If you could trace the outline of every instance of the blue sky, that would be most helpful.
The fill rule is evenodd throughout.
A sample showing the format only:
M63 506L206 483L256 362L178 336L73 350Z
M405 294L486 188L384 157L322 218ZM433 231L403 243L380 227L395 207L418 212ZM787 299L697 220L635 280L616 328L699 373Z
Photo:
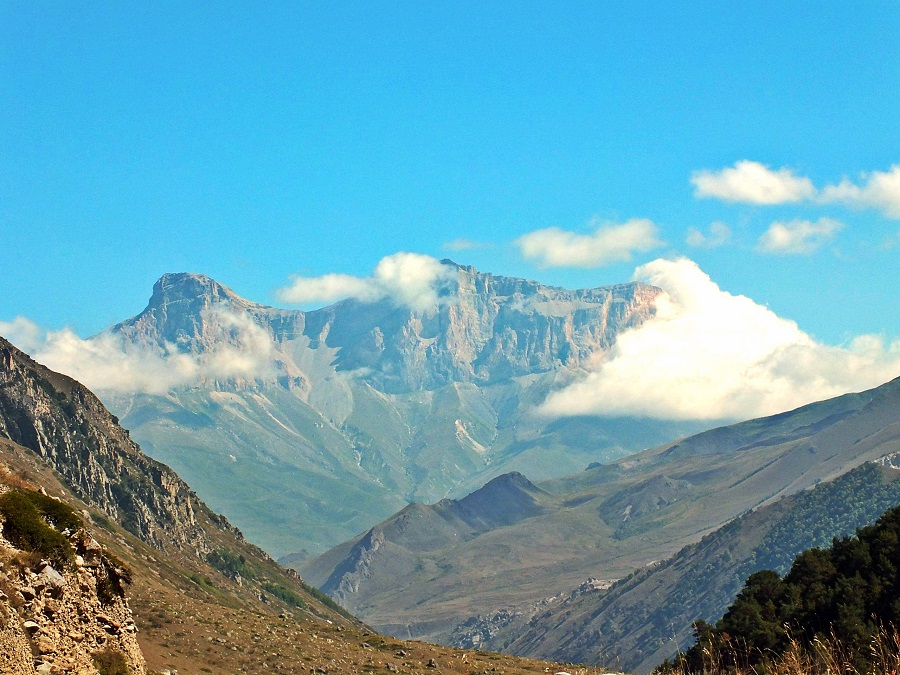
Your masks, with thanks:
M900 163L900 48L900 3L852 2L611 3L118 3L114 6L9 1L0 5L0 322L24 316L51 330L69 326L84 337L141 311L158 276L173 271L205 272L252 300L281 305L277 292L296 275L369 275L382 258L403 250L475 265L481 269L574 288L629 280L636 267L661 257L689 257L725 291L748 296L830 345L867 333L900 338L897 279L900 262L900 224L892 168ZM572 266L525 255L523 237L552 227L576 237L611 231L637 218L653 224L647 245ZM797 189L780 198L753 197L756 174ZM773 222L787 227L779 245L766 246ZM704 197L696 179L705 169L714 184ZM460 251L447 244L460 238L480 245Z

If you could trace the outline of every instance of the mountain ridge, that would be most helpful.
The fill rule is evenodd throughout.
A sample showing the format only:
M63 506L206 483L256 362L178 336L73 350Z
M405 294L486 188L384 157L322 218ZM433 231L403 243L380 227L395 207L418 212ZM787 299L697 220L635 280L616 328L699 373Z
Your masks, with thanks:
M453 275L436 305L416 310L386 299L365 302L349 299L312 311L280 309L248 301L209 277L186 272L161 276L146 309L109 330L130 349L149 349L175 359L188 358L199 364L201 378L187 386L175 386L164 394L101 392L105 402L119 415L148 453L175 468L217 511L225 513L252 539L278 557L304 550L317 554L368 529L408 503L462 496L504 472L517 471L541 478L563 474L695 431L706 424L613 418L595 420L588 431L580 418L552 420L529 414L554 390L576 379L593 356L612 345L618 335L652 317L658 289L639 282L571 291L511 277L495 276L447 261ZM228 374L227 364L245 365L255 359L258 367Z

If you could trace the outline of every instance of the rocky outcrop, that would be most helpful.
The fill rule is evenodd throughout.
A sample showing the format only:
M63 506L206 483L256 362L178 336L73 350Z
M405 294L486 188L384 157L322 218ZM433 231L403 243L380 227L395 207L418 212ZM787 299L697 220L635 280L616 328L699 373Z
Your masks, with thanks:
M210 550L206 534L197 521L198 512L204 508L191 490L173 471L143 454L117 420L87 388L73 380L40 365L0 337L0 434L34 451L68 481L79 498L101 509L131 532L159 549L179 548L204 554Z
M354 545L346 560L334 572L321 589L343 606L352 606L352 598L359 590L361 583L371 576L371 567L385 540L383 531L374 528L363 536L361 540Z
M89 674L98 672L97 663L105 661L125 664L136 675L145 672L144 659L137 641L135 622L121 587L124 570L103 552L99 544L84 530L70 534L70 543L77 554L70 569L58 564L59 569L27 552L18 550L0 534L0 672L15 675L78 673Z

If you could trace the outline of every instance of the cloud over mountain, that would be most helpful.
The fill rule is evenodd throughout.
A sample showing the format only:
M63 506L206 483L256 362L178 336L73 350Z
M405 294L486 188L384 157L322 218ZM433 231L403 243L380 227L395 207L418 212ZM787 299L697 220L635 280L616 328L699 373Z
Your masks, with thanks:
M28 352L40 363L70 376L97 391L162 394L174 387L197 384L202 381L242 379L250 380L274 373L274 345L269 335L247 316L235 314L222 307L212 307L203 313L211 334L216 334L215 348L201 354L179 352L173 344L164 348L128 343L122 335L105 332L85 340L67 328L56 331L45 331L28 319L20 317L9 323L0 323L0 334L8 335L11 342Z
M744 296L736 296L720 289L695 263L687 259L659 260L637 268L634 277L662 288L665 292L656 299L656 317L621 335L611 350L597 359L591 372L579 381L549 396L539 411L549 415L635 415L666 419L746 419L791 409L813 401L874 386L900 373L900 341L887 346L876 336L860 336L843 348L819 344L792 322L782 318Z
M366 302L389 298L399 305L407 306L415 310L425 309L438 303L441 288L455 277L453 268L430 256L406 252L399 252L380 260L370 277L359 277L343 274L328 274L316 277L294 277L289 285L277 291L278 299L293 304L331 303L338 300L351 298Z
M629 261L635 252L646 252L661 245L656 225L648 219L632 219L623 224L601 224L592 234L581 234L554 227L537 230L519 237L515 242L525 258L536 260L541 267L598 267L616 262Z

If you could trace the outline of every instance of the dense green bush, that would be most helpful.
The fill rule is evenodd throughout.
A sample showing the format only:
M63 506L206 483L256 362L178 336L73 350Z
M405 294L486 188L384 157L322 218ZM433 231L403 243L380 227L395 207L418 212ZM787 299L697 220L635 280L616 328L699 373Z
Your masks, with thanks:
M70 565L74 558L73 550L67 539L57 530L81 528L82 521L69 506L32 490L16 489L0 495L0 514L4 518L3 535L16 547L26 551L37 553L60 568Z
M207 555L207 560L213 567L227 576L232 577L239 575L244 579L250 580L255 577L254 571L248 565L245 556L235 554L227 550L223 550L213 551Z
M860 528L854 537L835 538L829 549L809 549L798 556L783 579L774 571L761 571L750 576L738 597L715 627L702 622L695 623L696 644L675 659L679 669L700 672L706 667L705 654L718 653L725 667L752 667L762 672L796 644L808 649L817 642L838 641L857 670L866 671L872 656L871 642L884 628L900 626L900 506L886 512L875 525ZM671 669L672 664L666 663L661 670Z
M297 608L306 608L307 604L297 593L279 584L267 582L262 585L264 591L286 603L289 606Z

